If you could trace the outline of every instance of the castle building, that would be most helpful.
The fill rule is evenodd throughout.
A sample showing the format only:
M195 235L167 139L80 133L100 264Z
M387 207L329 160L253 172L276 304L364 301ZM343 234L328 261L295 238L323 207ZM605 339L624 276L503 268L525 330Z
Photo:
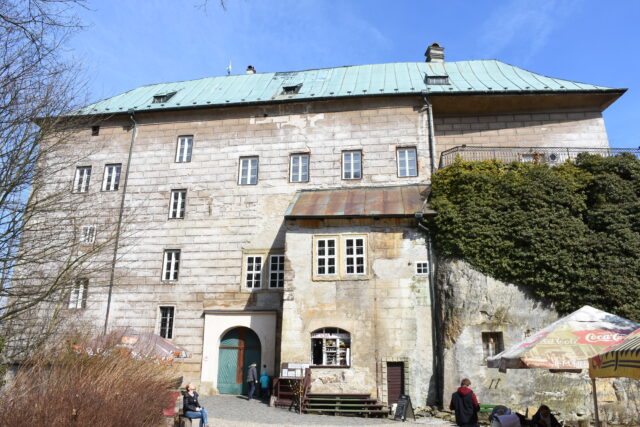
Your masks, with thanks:
M281 362L311 364L313 392L370 393L383 402L393 403L401 392L409 394L416 403L435 398L437 391L433 260L428 231L417 226L419 217L433 214L428 207L429 183L446 150L520 148L513 160L554 162L574 148L609 149L602 112L625 91L548 77L495 60L444 62L444 49L433 43L426 52L427 61L338 67L292 72L255 72L172 83L147 85L85 107L83 114L95 117L96 126L78 131L72 147L84 156L75 166L60 172L58 179L66 181L91 204L110 207L94 213L94 221L81 225L87 244L102 239L101 225L121 221L122 233L114 250L113 274L90 274L69 297L67 308L88 323L111 330L126 327L155 332L192 351L193 357L180 362L185 381L196 381L205 393L241 393L248 363L266 364L270 375L278 375Z

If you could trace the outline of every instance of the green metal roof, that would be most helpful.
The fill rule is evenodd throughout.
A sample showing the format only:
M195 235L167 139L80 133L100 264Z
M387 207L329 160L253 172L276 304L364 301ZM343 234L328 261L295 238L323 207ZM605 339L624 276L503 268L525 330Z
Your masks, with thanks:
M435 63L415 62L363 65L289 72L263 73L212 77L180 82L146 85L90 105L81 110L80 114L111 114L130 110L145 111L274 102L382 95L401 95L427 93L433 95L495 93L577 93L619 92L623 90L553 78L538 74L495 60L474 60L468 61ZM448 84L429 84L428 77L448 76ZM299 92L292 94L283 94L283 87L299 86ZM155 96L173 94L166 102L153 102Z

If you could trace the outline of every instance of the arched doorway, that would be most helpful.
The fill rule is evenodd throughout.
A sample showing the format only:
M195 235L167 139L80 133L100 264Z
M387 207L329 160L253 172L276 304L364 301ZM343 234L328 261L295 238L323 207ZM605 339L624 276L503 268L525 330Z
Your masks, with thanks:
M218 374L217 384L219 393L224 394L245 394L247 390L246 378L248 365L256 362L258 375L260 373L261 365L261 346L259 338L251 329L244 327L238 327L228 331L222 336L219 349Z

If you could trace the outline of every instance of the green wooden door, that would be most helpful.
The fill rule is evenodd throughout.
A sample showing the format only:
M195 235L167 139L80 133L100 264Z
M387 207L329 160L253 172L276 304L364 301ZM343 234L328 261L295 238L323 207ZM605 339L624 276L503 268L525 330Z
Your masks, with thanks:
M248 365L256 362L258 374L260 371L260 361L261 347L259 339L255 333L249 328L239 327L231 330L224 334L220 342L218 374L218 391L222 394L247 394L247 389L246 378Z

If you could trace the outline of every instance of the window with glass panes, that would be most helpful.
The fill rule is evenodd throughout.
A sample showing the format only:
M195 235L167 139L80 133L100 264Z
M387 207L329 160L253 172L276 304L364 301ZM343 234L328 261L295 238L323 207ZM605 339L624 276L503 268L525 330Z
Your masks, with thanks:
M365 239L360 237L355 238L345 238L345 252L344 256L345 262L345 274L350 275L362 275L366 274L365 253Z
M191 162L193 143L193 136L180 136L178 139L176 155L176 162Z
M263 255L247 255L245 259L245 284L246 288L253 289L257 289L261 288L262 273L263 267Z
M95 225L85 225L87 226L82 226L80 239L81 237L81 243L89 244L94 242L95 241L96 229Z
M311 364L315 366L342 366L346 367L350 366L350 347L351 341L349 332L336 328L321 328L311 333Z
M398 177L410 177L417 176L417 155L415 147L410 147L406 148L397 148L397 159Z
M362 151L344 151L342 154L342 179L362 179Z
M292 154L290 158L290 182L309 182L309 154Z
M88 289L88 279L83 278L75 280L73 288L71 290L68 306L69 309L82 309L86 307L86 301Z
M160 336L167 339L173 339L173 329L175 308L172 306L159 306L160 314L159 330L158 331Z
M329 276L336 275L336 264L337 266L336 257L336 238L321 238L316 240L316 272L318 276Z
M269 274L269 288L284 288L284 255L270 255Z
M416 274L419 275L428 275L429 273L429 263L426 261L418 261L420 262L416 262Z
M110 164L105 166L104 178L103 183L103 191L114 191L118 190L120 177L121 173L121 164Z
M163 280L171 281L174 280L178 280L179 267L180 261L180 250L165 250L164 253L163 271L162 276Z
M252 185L257 184L258 176L258 157L246 157L240 158L239 169L239 185Z
M172 190L171 193L170 207L169 218L174 219L180 219L184 218L185 214L186 197L187 191L183 189L178 190Z
M85 166L81 167L77 167L74 180L74 187L73 191L76 193L83 193L88 192L91 174L91 166Z

